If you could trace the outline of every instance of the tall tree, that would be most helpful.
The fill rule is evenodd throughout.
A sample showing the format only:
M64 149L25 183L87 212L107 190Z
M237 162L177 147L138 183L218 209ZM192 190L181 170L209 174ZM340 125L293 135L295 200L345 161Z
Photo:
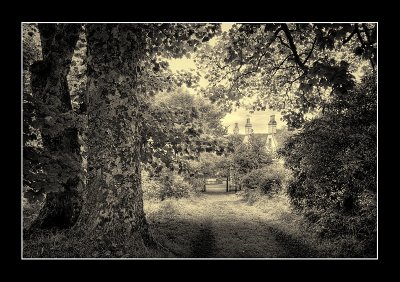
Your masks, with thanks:
M89 24L87 28L88 70L88 184L88 193L82 218L87 229L91 231L96 231L101 228L105 232L112 228L120 228L125 232L139 231L144 238L148 238L148 231L145 216L143 210L140 170L141 139L138 119L140 114L140 100L135 89L140 63L144 56L145 38L141 32L141 28L137 25Z
M43 178L37 182L46 193L46 199L44 205L35 221L31 225L31 230L47 228L64 228L72 226L78 217L82 203L77 187L81 184L81 166L80 149L77 130L75 126L77 117L73 116L67 78L75 46L79 37L81 25L77 24L38 24L40 34L43 59L31 64L31 84L35 105L37 126L40 130L44 149L42 159Z
M89 232L94 232L106 236L114 231L118 230L132 234L139 234L145 243L152 243L143 209L143 204L140 174L141 170L141 156L143 152L144 142L142 135L143 112L147 110L145 93L150 94L150 89L144 91L139 88L140 75L150 67L156 70L160 69L160 63L157 56L174 57L180 57L188 51L192 50L203 41L208 40L218 29L218 25L144 24L87 24L87 33L88 63L87 69L88 84L88 193L84 208L79 222L84 225Z

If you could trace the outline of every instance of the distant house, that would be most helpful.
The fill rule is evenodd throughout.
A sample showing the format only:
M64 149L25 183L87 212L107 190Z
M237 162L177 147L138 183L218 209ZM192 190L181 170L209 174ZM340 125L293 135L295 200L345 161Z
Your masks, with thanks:
M286 129L277 130L277 123L275 119L275 115L271 115L269 121L267 125L267 133L255 133L253 129L249 118L247 118L245 126L245 134L239 134L239 128L238 123L235 123L235 126L233 130L233 134L238 136L243 137L242 142L246 144L249 140L250 136L259 137L264 143L265 141L265 146L266 150L270 152L275 153L281 144L278 141L280 136Z
M249 118L247 118L245 126L245 134L239 134L239 128L238 123L235 123L235 126L233 130L233 135L237 137L241 140L243 144L247 144L249 141L251 135L259 139L263 142L266 151L270 152L274 155L281 145L282 147L285 137L286 132L287 134L287 129L277 129L277 123L275 119L275 115L271 115L269 121L266 125L267 129L267 133L255 133L253 129ZM237 177L236 173L231 166L229 174L229 186L227 191L236 191L241 189L240 183ZM274 156L272 159L276 159Z
M283 146L286 138L294 133L293 129L285 128L277 129L277 122L275 119L275 115L271 115L269 120L266 125L267 129L267 133L257 133L253 131L252 125L249 118L247 118L245 126L245 134L239 134L239 128L238 123L235 123L235 126L233 130L233 134L236 138L235 139L242 142L244 144L248 143L250 139L250 136L253 136L260 140L264 144L266 151L271 152L273 156L273 160L279 161L276 154L277 150ZM227 191L236 191L241 189L241 185L237 173L231 165L229 172Z

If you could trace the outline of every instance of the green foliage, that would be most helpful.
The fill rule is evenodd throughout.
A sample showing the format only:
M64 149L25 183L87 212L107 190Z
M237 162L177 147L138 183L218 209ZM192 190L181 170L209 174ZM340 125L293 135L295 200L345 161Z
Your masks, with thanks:
M277 192L281 190L286 183L288 177L289 171L284 168L281 164L276 163L257 169L255 169L244 175L241 181L244 188L253 189L258 189L265 194L272 194Z
M241 144L242 146L243 140L242 136L234 134L233 135L229 135L228 138L229 143L231 146L233 151L236 147L237 149Z
M86 112L87 106L86 96L87 76L86 74L87 70L87 46L85 30L85 26L83 24L79 37L77 44L75 48L71 63L71 66L67 77L72 107L75 112L82 114Z
M164 165L171 169L176 169L176 164L181 172L185 170L185 160L189 158L198 158L201 152L215 152L222 155L227 149L227 140L222 136L227 130L221 126L221 119L224 113L210 103L207 99L203 99L179 88L169 93L160 93L150 100L149 110L143 116L142 138L144 145L144 151L142 157L143 161L151 164L155 170L160 171Z
M376 171L377 165L376 136L377 132L376 123L376 75L372 74L365 77L355 90L344 96L338 96L329 106L325 114L305 124L304 129L297 134L289 138L285 146L281 151L281 155L285 158L286 164L294 173L294 180L289 184L288 192L292 202L296 207L304 212L310 220L319 228L320 234L329 237L350 234L363 243L364 251L373 252L376 241Z
M23 258L29 258L80 258L84 259L89 258L127 258L162 257L166 256L165 252L157 248L146 246L138 234L131 234L121 231L116 228L112 233L101 236L95 233L89 233L84 229L77 229L57 231L47 231L36 234L33 238L24 239L23 250Z
M36 124L35 110L35 100L33 96L30 83L31 75L29 69L32 63L41 58L40 47L40 40L37 25L33 24L24 24L22 38L23 36L23 153L24 157L23 162L23 180L24 192L29 191L28 195L30 200L40 200L43 196L40 187L33 188L34 184L37 180L42 178L42 173L43 169L42 164L42 160L43 146L40 132Z
M191 160L187 161L187 174L193 177L198 177L205 178L209 177L222 176L226 175L226 172L228 168L226 165L226 157L217 155L218 154L205 152L200 154L199 158L196 160Z
M86 123L86 117L77 107L71 108L71 101L64 98L69 89L74 90L73 96L77 95L75 90L83 91L86 85L77 85L70 81L66 81L69 64L83 68L84 62L78 63L80 59L76 56L72 56L72 52L75 48L76 53L84 57L84 47L73 46L73 42L78 36L80 26L73 26L73 33L70 25L23 24L23 53L24 71L23 104L23 128L24 142L23 147L24 163L24 195L29 200L41 200L44 193L63 191L66 187L70 187L74 177L83 178L81 157L71 153L75 148L79 148L76 138L76 130L84 131ZM82 77L84 71L77 72L73 67L70 71L71 77ZM47 42L53 35L60 40L56 42ZM84 40L84 31L80 30L81 40ZM76 103L84 101L81 97Z
M150 176L149 172L142 170L142 183L143 195L144 199L151 199L164 200L167 198L182 198L191 196L194 192L194 187L181 176L176 173L167 170L162 172L158 175L154 175Z
M143 193L143 198L146 199L160 199L161 197L162 185L159 181L154 178L150 177L148 172L146 170L142 170L141 175L141 181Z
M204 185L205 185L205 181L204 178L201 178L193 176L188 176L187 179L188 183L190 183L194 189L195 193L203 191Z
M164 195L164 199L170 197L180 198L187 197L193 194L194 190L193 186L186 181L181 175L174 175L173 181L172 184L172 189L167 193Z
M197 158L191 159L183 158L179 160L179 164L174 164L173 169L169 169L161 164L155 170L151 164L147 164L146 167L154 179L157 179L162 185L155 188L157 196L154 198L160 198L171 197L171 195L178 198L180 197L187 196L193 192L202 190L206 178L211 177L226 177L229 170L229 161L226 157L217 155L216 153L206 152L201 152ZM149 183L148 190L151 190L150 185ZM150 195L153 192L149 192Z
M255 169L258 169L264 166L272 163L272 156L266 151L266 147L264 141L259 137L254 135L250 135L248 144L242 144L236 147L235 151L232 156L232 161L233 165L237 171L241 174L246 174Z
M30 227L31 223L35 220L39 213L39 212L43 205L44 195L43 193L36 193L35 194L33 190L28 190L28 191L24 193L24 197L22 199L23 215L23 229L26 230ZM33 193L33 195L31 196L26 194Z
M196 58L197 66L206 73L205 78L211 82L204 92L211 100L228 109L241 105L241 99L245 97L256 97L255 108L260 109L272 108L283 112L283 118L292 127L299 128L306 121L305 114L324 108L330 101L333 95L342 95L354 87L352 75L368 64L372 69L376 69L376 53L377 49L376 24L278 24L269 23L265 24L234 24L228 32L224 32L215 46L204 45Z
M41 57L40 46L40 39L39 32L37 26L37 24L23 24L22 28L23 48L23 70L29 70L30 65L35 61L40 59Z

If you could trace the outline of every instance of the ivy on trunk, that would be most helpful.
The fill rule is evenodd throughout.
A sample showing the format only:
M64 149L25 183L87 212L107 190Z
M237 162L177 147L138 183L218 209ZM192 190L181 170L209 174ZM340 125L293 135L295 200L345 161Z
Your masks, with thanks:
M67 78L75 46L78 39L81 26L77 24L38 24L42 46L43 60L37 61L31 65L31 81L33 96L36 103L37 119L41 133L44 148L47 155L47 161L44 165L45 184L43 188L47 195L44 205L35 221L31 224L30 231L38 229L67 228L75 224L81 209L82 201L77 189L81 182L81 169L80 146L78 142L78 133L77 129L57 120L58 117L71 113L72 107L68 87Z
M140 129L140 117L139 113L140 97L135 89L143 52L144 38L141 34L141 29L139 25L125 24L87 24L88 65L88 167L88 177L86 201L79 221L88 231L104 236L112 234L116 231L140 234L145 243L154 242L151 238L143 209L141 182L141 165L140 160L142 149Z

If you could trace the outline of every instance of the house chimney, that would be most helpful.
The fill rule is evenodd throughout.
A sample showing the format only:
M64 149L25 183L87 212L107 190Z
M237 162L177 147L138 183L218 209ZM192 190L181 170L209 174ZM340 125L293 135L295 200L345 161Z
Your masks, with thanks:
M275 134L276 132L276 128L277 122L275 120L275 115L271 115L270 118L270 120L268 124L268 133L271 134Z
M235 123L235 128L234 126L233 132L234 134L238 134L239 132L239 130L238 123Z
M245 127L245 134L248 135L252 133L253 132L251 123L250 122L250 118L247 118L246 124Z

